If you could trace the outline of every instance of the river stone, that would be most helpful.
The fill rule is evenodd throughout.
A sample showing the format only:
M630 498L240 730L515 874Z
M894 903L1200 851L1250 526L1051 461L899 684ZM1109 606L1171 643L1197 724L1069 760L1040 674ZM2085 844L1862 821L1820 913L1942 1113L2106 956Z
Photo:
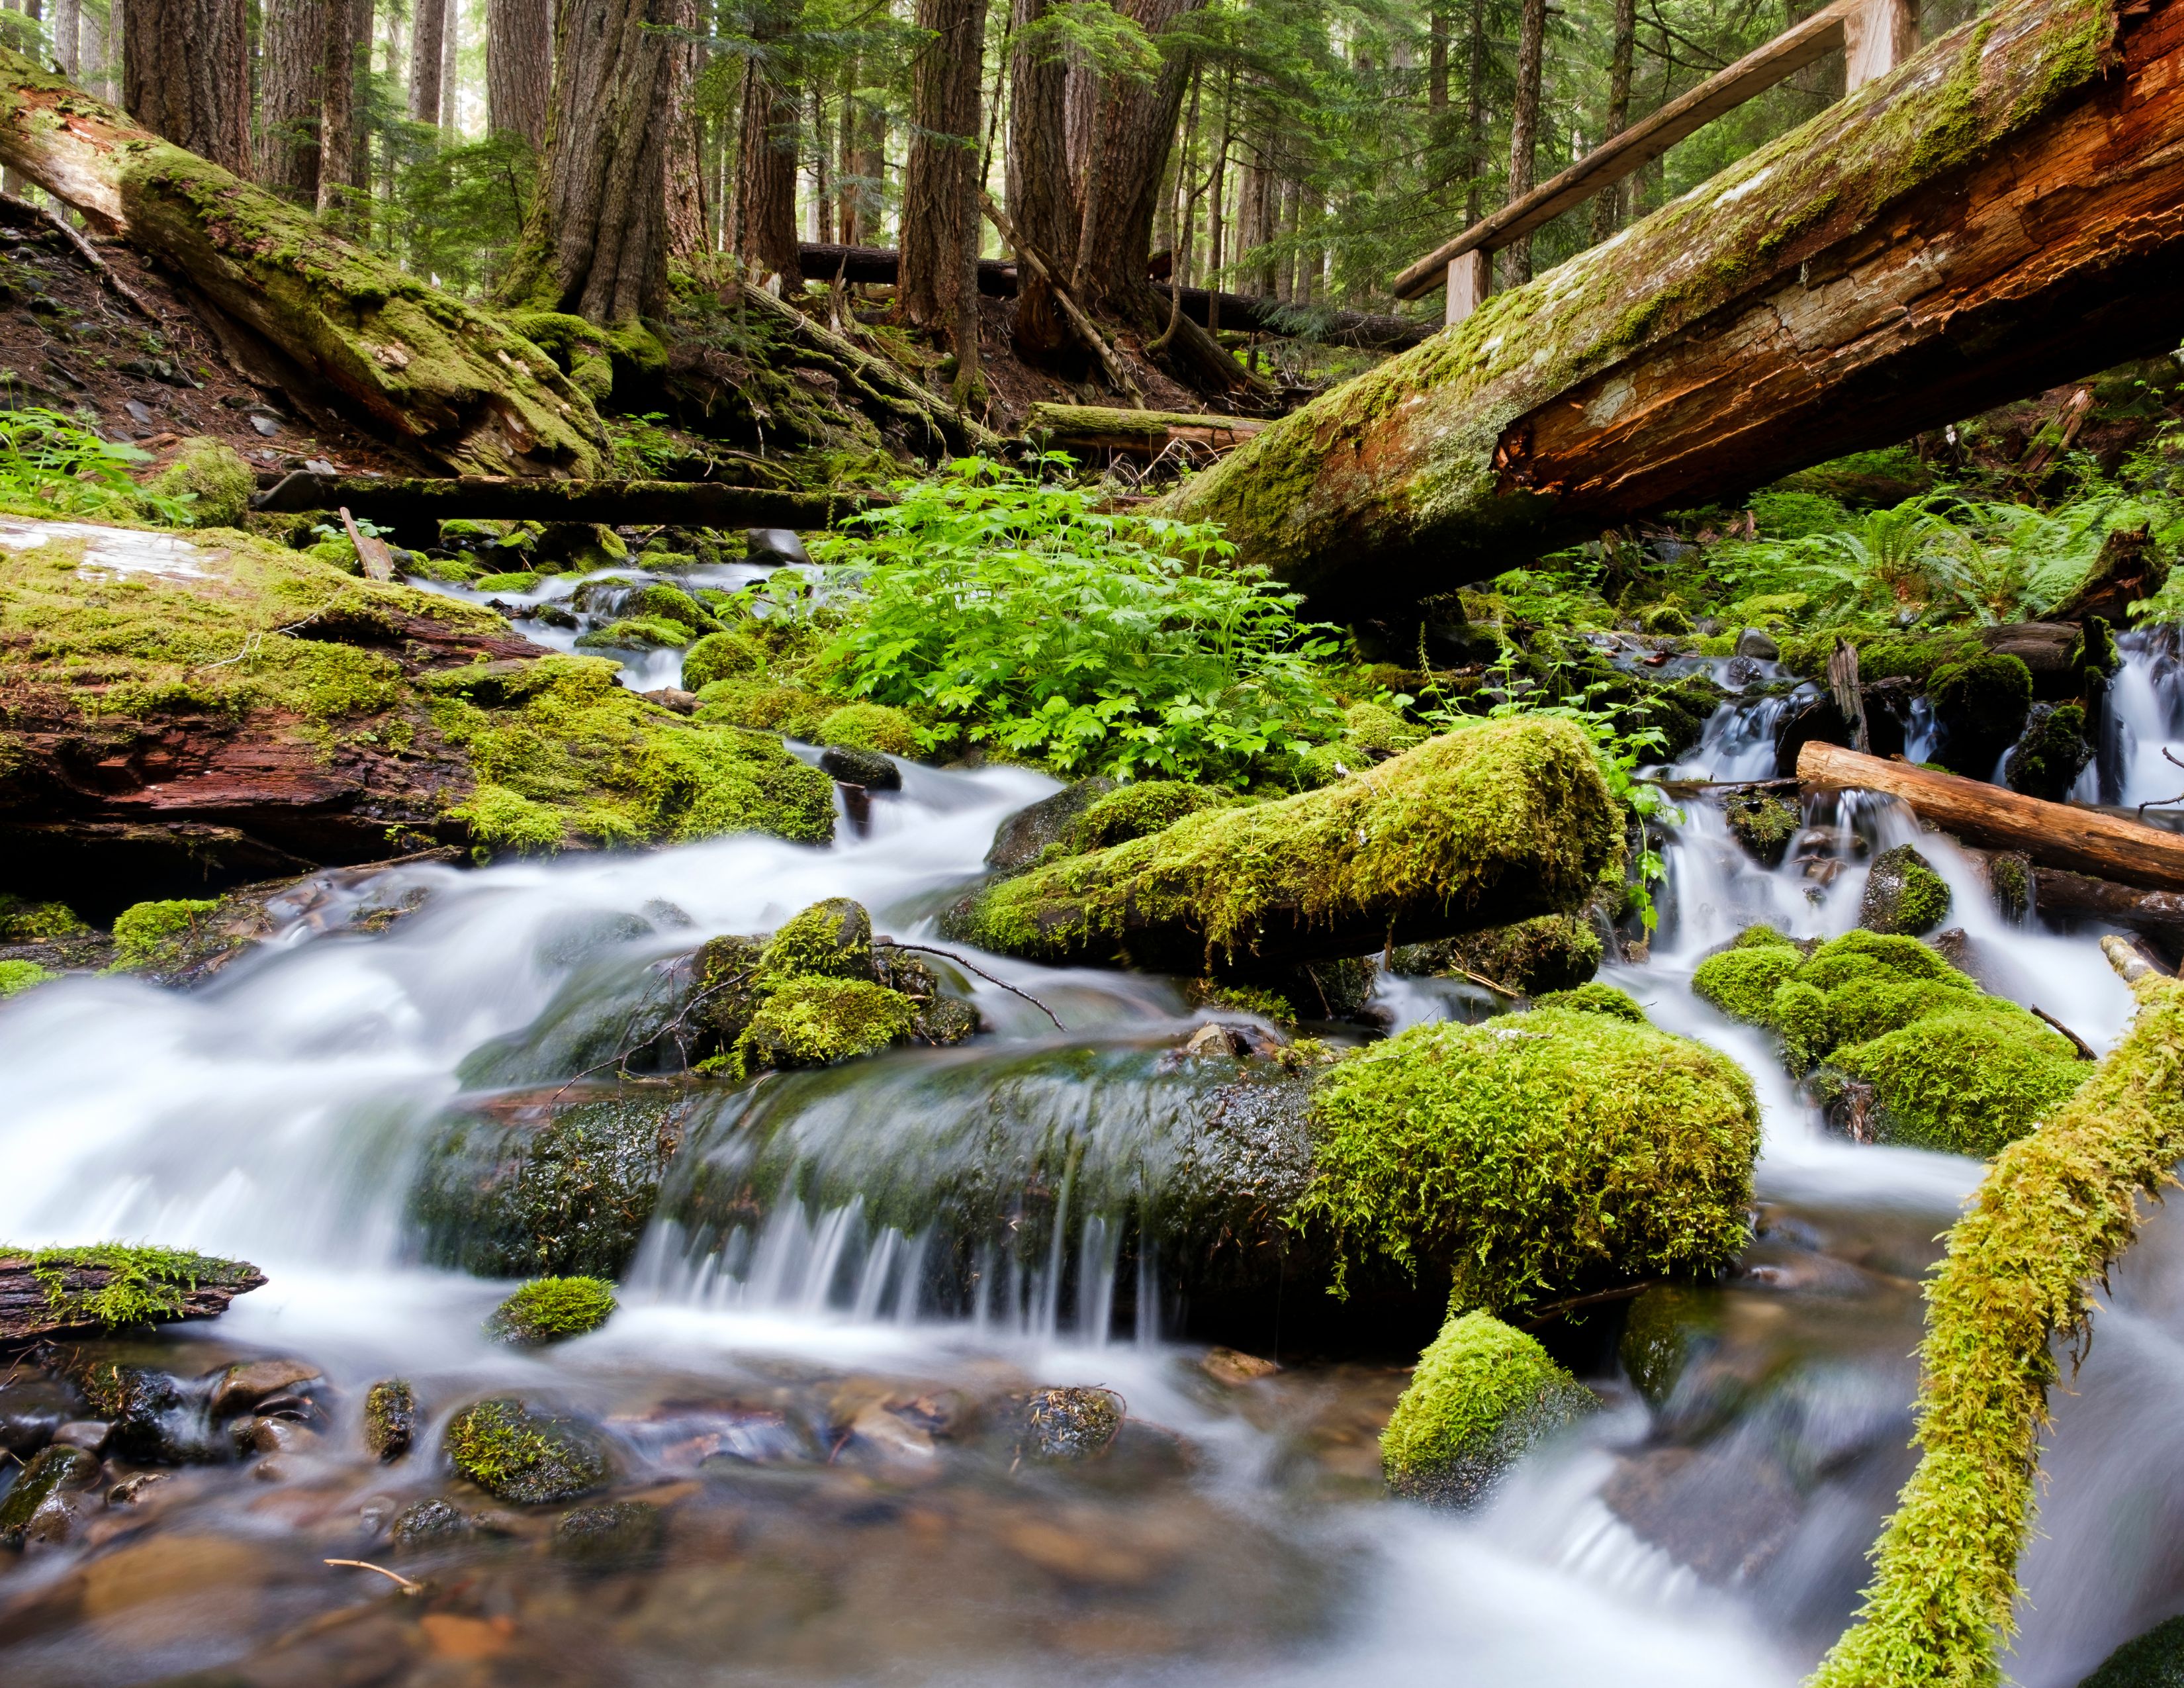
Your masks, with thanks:
M746 562L769 566L809 564L809 555L796 532L780 528L754 528L746 531Z
M1733 793L1724 803L1724 818L1731 833L1755 858L1770 867L1780 864L1800 823L1797 806L1769 793L1752 790Z
M20 1549L29 1540L55 1541L64 1538L73 1525L74 1506L71 1496L94 1481L101 1466L97 1456L71 1446L58 1445L46 1448L30 1462L0 1501L0 1545Z
M417 1428L417 1406L414 1390L408 1380L397 1378L375 1383L366 1394L363 1421L364 1440L368 1450L382 1462L393 1462L405 1455L414 1444Z
M1117 782L1101 776L1078 782L1009 816L1000 824L984 863L989 869L1005 873L1018 872L1034 865L1049 845L1067 839L1078 817L1101 797L1117 789Z
M1774 661L1779 660L1780 649L1776 641L1763 630L1757 627L1747 627L1739 633L1733 653L1736 657L1759 661Z
M396 1516L389 1528L390 1542L398 1549L421 1549L464 1539L475 1532L476 1524L470 1516L443 1500L434 1497L412 1505Z
M2170 1618L2115 1649L2092 1674L2081 1680L2077 1688L2184 1688L2184 1614Z
M1113 1444L1123 1425L1124 1412L1121 1397L1102 1387L1054 1387L1032 1394L1024 1402L1018 1446L1020 1453L1042 1460L1059 1462L1083 1460L1103 1453Z
M886 755L878 751L860 749L842 746L830 746L822 752L819 766L838 782L873 790L898 790L902 785L901 772Z
M58 1428L77 1418L86 1406L81 1392L64 1378L27 1376L0 1384L0 1450L25 1460L50 1441Z
M1935 929L1947 914L1952 899L1948 887L1915 847L1905 844L1885 851L1874 861L1861 902L1860 925L1877 933L1918 936Z
M613 1565L644 1558L657 1551L665 1540L666 1519L659 1507L643 1501L622 1501L579 1507L563 1517L554 1529L552 1550L560 1557L586 1563Z
M579 1422L537 1412L519 1398L500 1397L481 1401L456 1415L443 1434L443 1447L457 1472L499 1500L521 1504L546 1504L573 1499L604 1486L611 1474L605 1449L594 1430Z
M290 1358L276 1358L232 1364L220 1374L212 1393L211 1407L214 1418L224 1418L251 1411L270 1397L321 1379L320 1368L308 1362Z

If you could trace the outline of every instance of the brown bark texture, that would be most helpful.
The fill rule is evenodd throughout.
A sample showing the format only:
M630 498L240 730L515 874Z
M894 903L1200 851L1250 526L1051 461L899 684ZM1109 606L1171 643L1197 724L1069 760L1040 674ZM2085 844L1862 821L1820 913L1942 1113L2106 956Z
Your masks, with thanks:
M986 0L916 0L916 25L925 34L912 68L911 132L905 166L898 300L903 316L912 326L956 338L969 260L974 259L979 229L972 187L978 159L982 49Z
M1024 39L1045 14L1046 0L1014 0L1011 66L1011 86L1006 156L1006 207L1022 237L1065 276L1075 264L1077 220L1070 175L1067 115L1068 66L1050 46ZM1018 352L1034 359L1050 356L1072 343L1074 337L1049 287L1034 277L1019 292L1012 336Z
M1516 88L1512 114L1510 155L1504 203L1513 203L1528 194L1535 185L1543 74L1546 0L1521 0ZM1532 279L1531 242L1529 237L1513 242L1499 254L1499 283L1505 287L1520 286Z
M2170 348L2184 310L2184 7L2003 0L1993 10L1631 228L1520 290L1495 296L1462 323L1298 410L1167 500L1171 514L1224 521L1243 562L1265 565L1331 611L1439 592L1646 512L1736 496L1803 465L1904 437L2082 373Z
M321 0L320 142L316 203L320 214L342 227L345 213L344 192L353 187L358 139L354 120L354 0Z
M1800 749L1797 773L1806 785L1875 791L1902 799L1925 821L1986 849L2020 851L2038 866L2153 890L2184 892L2184 836L2125 819L2102 811L2031 798L2003 788L1814 740Z
M553 112L543 170L522 242L501 290L504 301L534 309L574 313L604 326L655 310L666 292L667 108L674 42L662 29L675 15L677 0L561 0Z
M735 251L751 275L779 274L784 288L791 291L803 285L794 216L799 113L794 92L763 51L746 60L738 167ZM800 5L767 5L761 9L754 22L753 36L760 45L784 42L800 22Z
M66 1262L54 1267L60 1301L57 1307L51 1288L40 1279L31 1256L0 1254L0 1342L21 1342L60 1332L96 1328L80 1313L70 1311L98 1296L120 1273L109 1266ZM236 1296L262 1286L268 1279L247 1262L206 1260L202 1266L206 1274L193 1284L176 1284L172 1289L172 1311L164 1314L157 1323L219 1317Z
M250 76L244 0L129 0L123 13L123 103L144 127L165 139L239 173L249 170Z
M80 71L81 60L81 0L58 0L53 14L53 36L56 64L64 73L74 78Z
M1622 133L1629 120L1635 40L1635 0L1614 0L1607 104L1602 137L1602 143ZM1627 195L1624 184L1619 181L1603 190L1595 199L1591 230L1594 241L1604 240L1621 226Z
M415 0L413 17L408 112L412 121L437 125L441 124L448 18L448 0Z
M487 0L487 72L488 126L490 132L521 134L536 149L544 149L554 72L553 46L556 27L554 0Z
M679 36L669 42L666 179L667 255L682 260L705 248L707 225L704 184L704 122L694 109L692 96L702 49L690 36ZM670 0L670 18L677 31L695 31L698 21L696 0Z
M316 205L319 169L318 130L324 49L323 0L268 0L262 14L260 50L260 119L257 179L266 188L298 204Z
M203 298L297 365L299 379L318 385L394 443L460 473L593 474L605 452L604 435L588 399L534 348L497 320L331 234L304 211L156 136L16 53L0 50L0 161L183 275Z

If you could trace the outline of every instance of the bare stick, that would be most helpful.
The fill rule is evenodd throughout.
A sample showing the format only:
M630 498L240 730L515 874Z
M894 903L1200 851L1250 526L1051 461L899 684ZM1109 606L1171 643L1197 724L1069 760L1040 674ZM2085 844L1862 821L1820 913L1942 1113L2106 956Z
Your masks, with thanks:
M1580 1307L1633 1297L1642 1293L1660 1280L1648 1279L1552 1303L1520 1327L1526 1331L1535 1329Z
M1029 993L987 972L954 952L934 947L889 939L880 940L899 949L933 954L948 959L987 981L1022 998L1039 1008L1058 1029L1066 1032L1067 1028L1047 1005Z
M1134 409L1145 409L1143 393L1097 327L1091 322L1049 264L1023 240L1011 220L983 189L980 189L980 203L986 215L1017 253L1020 261L1047 283L1075 331L1100 363L1111 384L1130 400Z
M425 1592L425 1585L379 1565L360 1560L343 1558L327 1558L323 1561L326 1565L365 1569L390 1579L399 1586L404 1596L414 1596Z
M2030 1011L2067 1039L2075 1047L2081 1060L2098 1061L2098 1055L2085 1040L2054 1017L2036 1005L2030 1005Z

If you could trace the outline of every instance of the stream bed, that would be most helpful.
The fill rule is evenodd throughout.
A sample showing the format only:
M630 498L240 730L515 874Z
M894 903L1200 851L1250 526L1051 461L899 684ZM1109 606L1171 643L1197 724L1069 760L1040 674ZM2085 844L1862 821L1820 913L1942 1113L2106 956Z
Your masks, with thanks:
M881 933L916 942L979 866L999 821L1055 786L1020 769L950 773L907 766L900 794L874 794L868 826L825 850L742 837L648 854L396 871L422 905L377 936L294 928L191 992L100 977L45 986L0 1009L0 1235L20 1245L138 1237L254 1261L271 1279L214 1323L86 1352L210 1380L235 1362L293 1357L324 1383L252 1458L109 1472L70 1540L0 1560L0 1678L14 1687L164 1681L341 1684L1125 1683L1784 1685L1799 1681L1853 1609L1868 1549L1905 1475L1923 1277L1980 1164L1829 1134L1758 1033L1728 1022L1690 992L1696 961L1754 920L1809 937L1849 929L1871 855L1920 835L1905 811L1854 795L1808 803L1814 844L1771 871L1751 860L1702 797L1683 805L1651 953L1603 969L1662 1025L1719 1046L1753 1075L1765 1112L1758 1233L1734 1274L1690 1298L1668 1383L1633 1375L1611 1316L1573 1350L1604 1409L1533 1456L1479 1511L1454 1516L1384 1499L1376 1440L1407 1375L1387 1358L1284 1351L1279 1313L1251 1362L1196 1339L1133 1213L1162 1195L1173 1054L1201 1021L1171 980L979 959L1059 1017L973 974L955 975L990 1029L958 1050L902 1051L722 1102L688 1123L680 1167L702 1167L755 1106L800 1169L764 1211L722 1210L671 1176L606 1329L548 1351L510 1351L480 1330L509 1285L425 1266L406 1204L430 1135L481 1048L523 1049L566 995L720 933L763 932L822 897L859 899ZM2184 1233L2159 1212L2109 1287L2089 1357L2055 1407L2014 1677L2031 1688L2069 1688L2117 1644L2184 1603ZM645 1501L659 1524L585 1538L550 1512L482 1505L437 1535L417 1507L449 1492L438 1435L465 1404L504 1392L590 1420L606 1440L615 1501ZM2006 922L1948 844L1925 836L1982 982L2109 1048L2130 1007L2093 939ZM2159 748L2179 737L2175 662L2133 639L2087 794L2127 803L2172 795ZM1052 1221L1031 1241L958 1217L961 1159L984 1127L1067 1148ZM1072 1384L1113 1390L1128 1417L1104 1458L1039 1459L1018 1429L1027 1396ZM1724 705L1677 775L1726 780L1771 774L1771 699ZM365 1391L399 1374L420 1402L417 1451L385 1465L360 1438ZM1383 977L1384 1022L1490 1011L1482 994ZM220 1433L211 1382L167 1408L195 1435Z

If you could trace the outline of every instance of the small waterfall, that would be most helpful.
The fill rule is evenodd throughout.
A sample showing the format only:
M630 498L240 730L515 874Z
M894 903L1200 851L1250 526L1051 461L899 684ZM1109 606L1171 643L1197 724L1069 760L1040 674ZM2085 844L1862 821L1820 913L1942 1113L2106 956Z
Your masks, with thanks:
M2184 660L2180 660L2177 629L2172 627L2120 634L2117 642L2122 665L2109 683L2102 712L2096 758L2071 792L2074 798L2130 806L2173 798L2184 792L2184 769L2164 757L2164 749L2177 750L2184 737Z

